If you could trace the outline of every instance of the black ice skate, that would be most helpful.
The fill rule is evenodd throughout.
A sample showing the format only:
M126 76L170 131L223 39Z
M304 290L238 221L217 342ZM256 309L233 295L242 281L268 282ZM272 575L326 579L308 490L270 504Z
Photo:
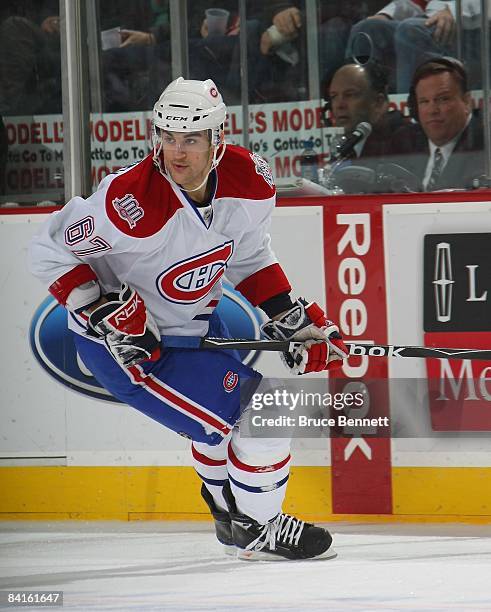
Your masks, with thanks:
M208 506L214 518L216 536L218 540L223 546L225 554L232 555L236 555L236 549L232 535L231 526L231 521L229 513L218 509L211 494L204 484L202 484L201 491L201 495Z
M232 534L237 550L237 558L245 560L279 560L324 559L334 558L337 554L331 547L332 538L327 530L282 513L266 524L261 524L248 516L238 513L235 501L229 485L225 485L223 492L229 508L232 525Z

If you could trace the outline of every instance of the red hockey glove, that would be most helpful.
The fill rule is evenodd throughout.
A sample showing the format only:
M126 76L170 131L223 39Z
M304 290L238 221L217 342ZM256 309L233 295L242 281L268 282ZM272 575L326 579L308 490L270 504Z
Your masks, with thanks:
M261 326L262 333L270 340L290 340L302 342L301 346L290 353L282 353L282 360L291 372L298 375L313 372L337 369L342 366L342 360L348 357L348 350L342 339L338 328L332 321L328 320L321 308L315 302L309 303L304 298L299 298L291 309L278 320L271 320Z
M110 294L106 296L109 301L101 305L91 312L88 322L89 328L96 336L103 338L108 349L116 361L123 367L129 367L147 360L156 361L160 356L160 334L157 326L152 316L146 308L143 300L136 291L123 284L119 293Z

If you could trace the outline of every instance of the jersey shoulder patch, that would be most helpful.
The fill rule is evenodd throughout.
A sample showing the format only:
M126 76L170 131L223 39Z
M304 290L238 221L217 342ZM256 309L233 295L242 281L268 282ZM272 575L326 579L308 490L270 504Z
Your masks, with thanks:
M233 145L227 145L226 152L217 169L218 182L216 198L227 197L241 199L264 200L272 198L276 192L272 172L267 162L256 153L252 153L245 148Z
M106 214L114 226L127 235L137 238L145 238L153 235L160 230L182 205L171 188L169 182L163 178L153 164L152 156L150 154L142 161L121 174L117 174L109 184L105 197Z

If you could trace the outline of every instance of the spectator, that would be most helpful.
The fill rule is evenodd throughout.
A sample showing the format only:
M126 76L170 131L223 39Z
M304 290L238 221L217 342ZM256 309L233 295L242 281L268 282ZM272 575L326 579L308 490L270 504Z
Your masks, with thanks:
M418 177L423 191L457 188L470 188L474 186L474 182L485 174L485 158L483 148L483 126L478 116L474 116L471 111L472 103L467 82L467 74L463 64L454 58L443 57L429 60L418 66L412 82L408 102L413 118L418 122L400 129L394 135L394 150L405 156L403 164Z
M126 28L121 29L121 47L106 51L103 56L106 88L107 111L133 110L143 110L151 106L151 102L158 94L162 83L170 80L171 67L170 46L170 28L168 0L152 1L145 0L146 4L141 6L149 17L147 26L139 19L142 29ZM189 74L192 79L212 78L222 90L225 100L230 104L238 104L241 100L241 82L239 33L240 23L236 1L230 0L196 0L188 20ZM249 83L251 101L255 101L255 85L266 77L262 70L267 60L259 52L260 37L263 29L261 20L262 10L252 5L250 12L251 16L246 23L249 66ZM204 10L213 7L230 11L226 30L223 35L208 35L208 28ZM136 22L134 12L129 11L125 13L127 23ZM138 81L146 81L146 86L138 87ZM141 94L135 97L135 90Z
M347 64L338 69L328 87L328 105L331 111L331 117L335 126L344 128L346 134L350 134L360 122L368 122L372 128L372 133L355 146L353 156L359 158L381 157L390 152L388 148L393 132L404 125L405 121L401 113L396 110L390 110L387 91L388 87L388 77L386 69L378 63L370 62L362 66L355 64Z
M224 98L228 104L241 104L241 74L239 34L241 26L238 11L237 1L229 0L203 0L194 4L193 12L189 20L189 62L190 78L197 79L212 78L222 91ZM265 76L263 71L268 61L259 53L260 38L263 28L260 18L262 11L254 4L248 8L246 21L248 65L249 102L258 101L257 86ZM209 8L220 8L229 11L229 16L226 30L224 34L209 34L205 11Z
M249 102L254 103L294 100L307 97L306 76L306 56L301 51L304 45L305 32L301 10L301 2L291 2L280 0L265 3L258 0L250 0L247 4L247 34L249 89ZM189 21L190 77L199 79L211 77L224 92L224 98L230 103L240 103L241 99L239 34L240 26L237 11L237 2L230 0L207 0L193 4L193 12ZM211 7L229 9L230 15L227 32L222 36L207 37L206 21L203 21L205 9Z
M367 3L354 0L346 0L341 3L321 3L321 12L318 38L319 50L319 65L321 82L325 84L330 82L336 70L344 64L347 45L351 29L354 24L367 17L368 12Z
M249 102L256 103L307 98L306 75L306 55L299 50L304 46L305 31L302 26L303 20L300 8L301 3L276 0L266 4L257 0L250 0L247 5L247 40L248 56ZM237 2L233 0L195 0L188 21L189 58L189 77L195 79L212 78L220 88L228 104L239 104L241 100L241 76L239 35L240 27ZM141 110L150 106L149 99L156 97L156 93L148 88L135 105L130 89L134 75L147 72L152 64L161 64L158 68L152 67L157 76L147 80L156 87L170 78L170 31L168 19L162 19L162 9L168 10L168 0L154 1L150 4L154 14L158 7L160 22L149 27L122 29L122 42L120 47L106 51L103 56L106 87L106 110L112 111L131 110ZM226 9L230 13L226 32L222 35L209 36L204 11L210 7ZM142 11L148 12L148 7L142 6ZM124 14L133 15L134 11Z
M61 112L61 71L58 2L51 0L36 4L28 1L10 2L1 8L3 19L0 24L0 112L3 116L42 114Z
M108 13L101 17L102 29L116 27L121 27L121 43L119 47L107 49L102 54L104 85L104 111L109 112L119 112L149 109L161 88L161 84L171 79L170 28L169 0L135 0L131 3L118 3L112 6L104 6Z
M261 36L260 47L261 54L269 58L266 71L262 79L262 84L259 88L263 101L272 102L307 99L308 95L306 44L306 35L305 20L302 10L304 2L300 0L290 1L274 0L265 4L262 15L263 31Z
M398 0L387 5L377 13L353 26L347 48L347 57L364 57L380 61L395 57L396 85L394 89L398 92L408 92L412 76L417 65L424 59L431 55L447 55L453 52L455 39L455 1L443 2L439 0Z

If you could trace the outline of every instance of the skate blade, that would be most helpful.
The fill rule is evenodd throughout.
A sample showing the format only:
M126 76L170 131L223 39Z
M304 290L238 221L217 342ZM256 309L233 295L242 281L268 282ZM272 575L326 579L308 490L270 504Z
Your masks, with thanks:
M315 557L304 559L291 559L275 554L262 551L251 551L243 549L237 549L237 558L246 561L267 561L272 562L283 561L311 561L332 559L337 557L337 552L332 548L330 548L321 554Z

